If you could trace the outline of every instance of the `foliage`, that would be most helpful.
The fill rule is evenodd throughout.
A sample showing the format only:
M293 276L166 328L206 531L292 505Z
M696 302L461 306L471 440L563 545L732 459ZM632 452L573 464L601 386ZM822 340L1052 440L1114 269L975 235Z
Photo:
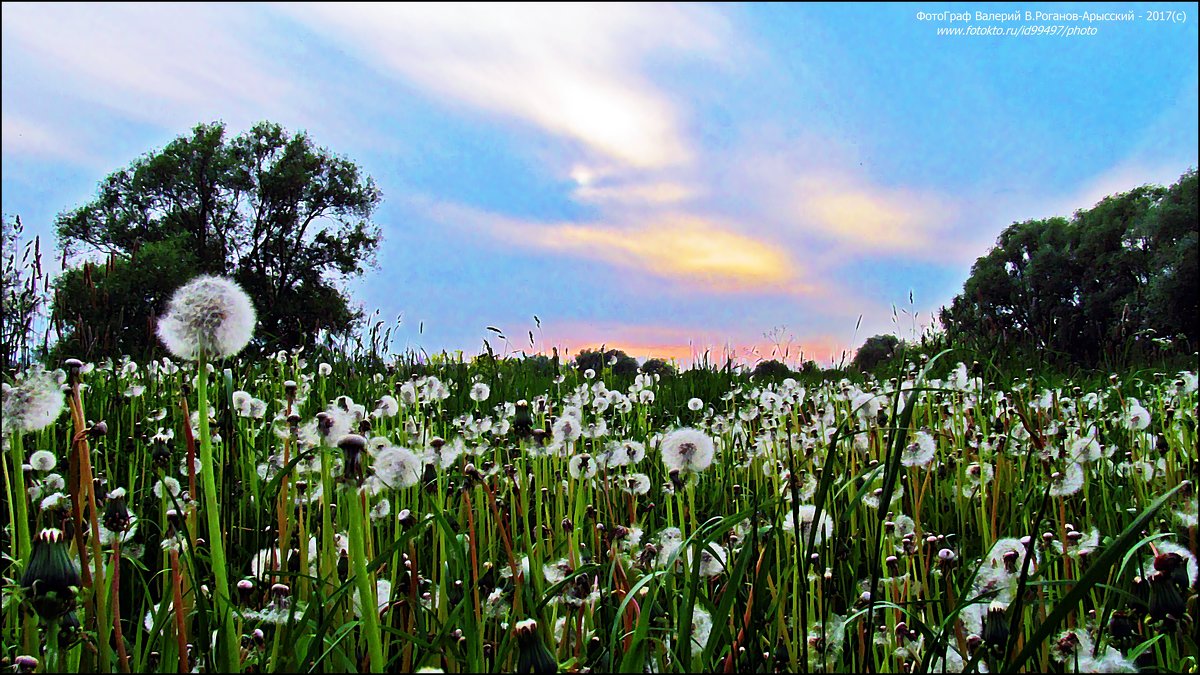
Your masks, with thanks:
M54 309L66 351L81 356L153 353L157 344L148 328L167 300L167 293L183 280L202 273L231 276L251 294L258 312L257 347L269 351L311 344L320 330L344 334L361 316L338 286L342 280L362 273L372 262L380 240L379 230L370 219L382 196L372 180L353 163L315 146L305 133L290 134L279 125L263 121L235 138L227 138L223 123L201 124L155 153L148 154L102 180L95 200L56 218L58 235L65 254L100 254L110 256L102 274L83 266L67 271L59 282Z
M752 376L756 379L776 380L791 376L793 371L784 363L776 359L758 361L752 372Z
M869 337L856 353L851 365L862 371L873 371L883 362L893 357L901 343L895 335L887 334L882 334Z
M1189 353L1200 338L1198 327L1200 285L1197 275L1197 238L1200 227L1197 205L1197 173L1192 169L1171 187L1145 186L1106 198L1091 209L1077 211L1071 219L1053 218L1015 223L1003 231L991 251L976 261L960 295L940 315L952 342L966 342L983 351L1009 353L1019 350L1053 354L1075 363L1092 364L1123 359L1133 350L1152 350L1173 340L1181 342L1175 348Z
M603 372L605 368L610 368L612 373L616 375L627 375L636 373L638 369L637 361L620 349L609 349L605 351L586 349L579 352L574 359L576 369L582 372L590 369L597 373Z
M677 370L674 365L660 358L649 358L641 365L641 371L647 374L665 376L671 376L676 374Z

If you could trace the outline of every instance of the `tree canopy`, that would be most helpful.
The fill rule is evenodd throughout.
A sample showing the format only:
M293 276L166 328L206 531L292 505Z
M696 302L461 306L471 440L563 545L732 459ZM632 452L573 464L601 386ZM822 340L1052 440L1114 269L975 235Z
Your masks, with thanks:
M895 335L887 334L882 334L869 337L856 353L852 361L852 365L859 370L866 371L874 370L879 364L893 357L897 348L902 343Z
M579 352L574 359L576 369L582 372L590 369L597 373L601 373L606 366L610 366L612 373L619 375L632 374L638 372L638 364L636 360L628 355L623 351L618 349L609 349L605 351L586 349Z
M1002 232L994 248L976 261L960 295L940 315L952 340L969 342L985 349L1004 351L1023 347L1052 352L1076 362L1092 363L1126 349L1137 338L1182 340L1181 349L1193 349L1200 334L1197 330L1198 305L1197 248L1197 171L1191 170L1170 187L1146 186L1106 198L1090 209L1077 211L1071 219L1058 217L1014 223Z
M196 126L192 131L103 179L94 200L56 218L57 233L65 256L80 253L107 256L106 264L86 263L63 274L57 282L53 316L62 336L60 349L81 356L122 353L141 356L156 348L153 325L173 290L193 276L205 273L233 277L252 296L258 315L255 345L266 350L311 344L320 330L343 334L362 316L338 285L372 265L380 240L379 228L370 220L382 197L373 180L354 163L315 145L305 132L290 134L279 125L265 121L231 139L220 122Z

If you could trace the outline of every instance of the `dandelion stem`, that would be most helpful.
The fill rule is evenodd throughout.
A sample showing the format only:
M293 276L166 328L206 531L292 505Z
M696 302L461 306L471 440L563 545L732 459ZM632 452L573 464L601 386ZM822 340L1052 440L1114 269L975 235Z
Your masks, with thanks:
M370 658L370 672L383 673L386 665L383 656L382 644L378 621L378 607L374 581L367 571L366 556L364 545L364 510L363 497L356 490L350 489L347 510L350 519L349 538L350 556L359 593L362 624L362 629L366 636Z
M182 588L182 571L180 567L179 551L173 547L170 551L171 580L173 603L173 611L176 627L176 638L178 654L178 673L189 673L187 647L187 637Z
M207 392L207 358L202 354L197 363L198 414L200 430L200 452L205 495L205 513L215 584L213 591L214 604L221 624L220 648L216 651L222 671L231 673L240 672L239 647L234 625L227 574L227 566L219 515L219 506L216 480L217 466L213 459L209 422Z

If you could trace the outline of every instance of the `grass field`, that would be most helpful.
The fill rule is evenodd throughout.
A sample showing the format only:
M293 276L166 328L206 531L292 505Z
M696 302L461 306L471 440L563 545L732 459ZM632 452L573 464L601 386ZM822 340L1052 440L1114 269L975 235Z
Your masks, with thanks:
M406 361L373 369L347 359L319 363L285 352L260 360L79 364L69 371L30 371L5 392L6 542L4 658L19 666L75 671L341 671L442 669L448 672L949 671L1133 672L1139 667L1175 672L1195 669L1197 398L1195 372L1148 373L1080 386L1033 377L994 383L944 359L919 359L887 381L756 381L733 369L698 368L667 376L619 376L498 359Z

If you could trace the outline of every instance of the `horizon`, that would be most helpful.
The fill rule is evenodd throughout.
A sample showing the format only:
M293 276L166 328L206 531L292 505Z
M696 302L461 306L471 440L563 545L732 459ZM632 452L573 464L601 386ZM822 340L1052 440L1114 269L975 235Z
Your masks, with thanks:
M972 264L1010 223L1070 214L1144 184L1170 185L1197 163L1197 24L1098 23L1096 34L1054 39L937 35L944 22L918 19L927 5L837 6L705 5L498 7L275 5L53 5L3 4L3 210L54 249L53 216L87 202L101 179L204 122L223 120L231 136L269 119L358 164L384 192L373 220L384 231L377 267L346 286L368 320L401 321L399 350L477 353L501 331L506 352L618 348L636 358L683 359L730 349L747 360L802 356L823 366L849 356L872 334L914 339L961 289ZM1097 3L1045 6L1046 11L1096 11Z

